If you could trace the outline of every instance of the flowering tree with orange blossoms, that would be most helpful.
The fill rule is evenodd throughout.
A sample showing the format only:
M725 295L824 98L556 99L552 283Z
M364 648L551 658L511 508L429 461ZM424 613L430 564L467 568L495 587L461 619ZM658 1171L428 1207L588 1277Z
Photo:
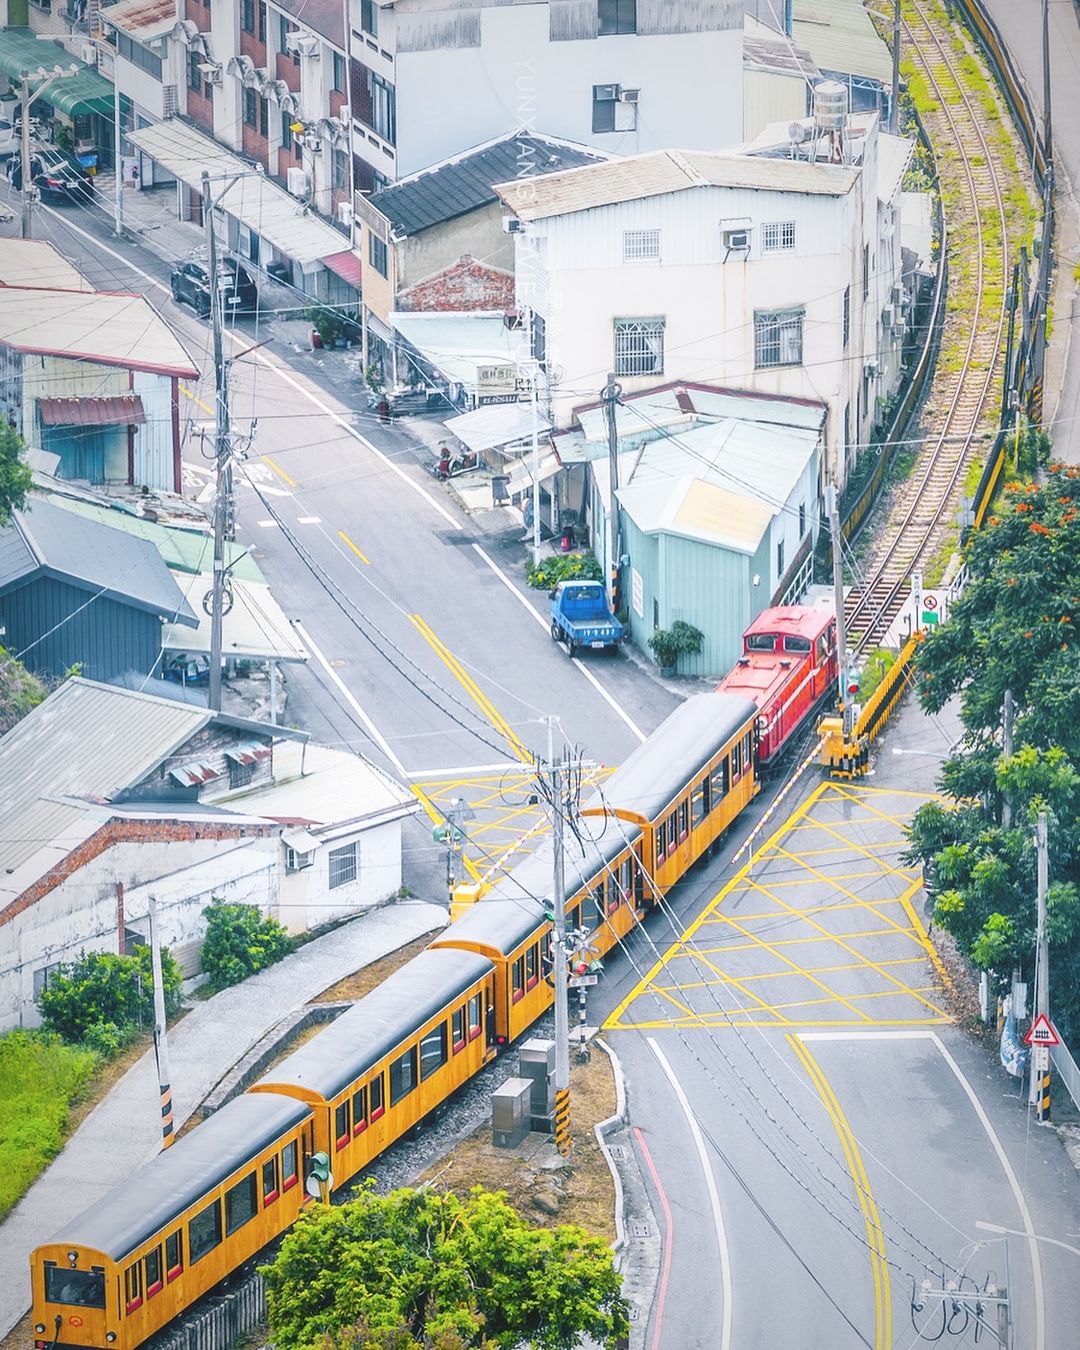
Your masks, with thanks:
M1033 825L1039 810L1047 810L1050 824L1049 928L1056 1022L1075 1039L1080 1039L1080 469L1052 464L1042 485L1009 483L998 515L972 536L965 553L969 580L947 623L929 637L919 655L917 687L921 704L931 714L958 698L966 735L959 751L944 764L940 785L950 804L931 803L917 811L909 835L909 860L927 865L935 888L935 920L952 932L976 965L1006 977L1015 963L1030 973L1034 947L1036 876ZM1005 757L1001 748L1005 691L1012 692L1015 712L1013 756ZM1004 825L1006 801L1011 806L1011 824Z

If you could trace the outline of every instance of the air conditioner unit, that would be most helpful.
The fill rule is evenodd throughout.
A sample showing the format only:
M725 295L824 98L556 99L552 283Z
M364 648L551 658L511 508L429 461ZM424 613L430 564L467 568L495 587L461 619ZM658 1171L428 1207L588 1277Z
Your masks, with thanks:
M351 227L353 222L353 208L349 202L343 202L338 204L337 213L338 222L347 227Z
M724 247L729 251L749 252L750 242L751 233L749 227L723 229L723 239Z
M86 64L90 66L96 66L98 63L98 53L96 45L92 42L86 41L81 42L81 60Z
M594 101L616 101L620 99L621 93L621 86L618 84L594 85Z
M287 173L287 190L296 197L303 197L307 195L309 187L309 176L305 170L296 166L289 166Z
M891 290L891 294L890 298L891 302L894 306L901 306L905 301L904 291L901 285L894 285Z
M864 364L864 378L868 379L874 379L878 377L879 373L879 367L877 362L871 361Z
M178 112L178 90L176 84L162 84L162 112L163 118L171 118L176 116Z
M618 96L618 101L625 103L630 103L635 104L639 102L640 96L640 89L620 89Z
M517 217L509 216L502 217L502 227L504 232L508 234L513 234L522 233L524 229L524 222Z
M287 52L294 53L301 56L318 58L320 54L320 41L314 34L297 30L293 30L285 35L285 48Z
M890 304L885 306L882 311L881 318L882 327L887 330L892 329L896 321L896 311L894 306Z
M222 85L222 66L214 62L204 62L198 64L197 68L203 76L206 83L216 86Z

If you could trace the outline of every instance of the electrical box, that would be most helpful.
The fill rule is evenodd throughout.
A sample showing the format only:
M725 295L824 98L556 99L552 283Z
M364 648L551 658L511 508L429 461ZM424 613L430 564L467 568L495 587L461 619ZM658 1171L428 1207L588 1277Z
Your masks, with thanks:
M530 1104L533 1083L529 1078L511 1078L493 1091L491 1096L493 1145L500 1148L514 1148L519 1146L529 1132L531 1127Z
M532 1082L533 1088L530 1103L533 1130L549 1132L553 1131L554 1099L554 1082L556 1045L553 1040L531 1038L521 1045L519 1055L520 1075Z

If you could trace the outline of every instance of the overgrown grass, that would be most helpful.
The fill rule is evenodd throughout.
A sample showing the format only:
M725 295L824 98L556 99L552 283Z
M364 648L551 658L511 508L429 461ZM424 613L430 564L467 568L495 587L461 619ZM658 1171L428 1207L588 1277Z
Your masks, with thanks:
M0 1036L0 1219L6 1214L60 1150L68 1129L71 1108L87 1090L101 1061L94 1051L68 1045L51 1033L17 1029Z

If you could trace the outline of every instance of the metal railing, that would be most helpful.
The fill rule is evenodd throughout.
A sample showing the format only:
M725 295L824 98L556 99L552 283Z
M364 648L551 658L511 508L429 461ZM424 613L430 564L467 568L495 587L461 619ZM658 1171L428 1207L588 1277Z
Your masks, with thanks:
M1050 1054L1053 1065L1076 1108L1080 1111L1080 1069L1066 1045L1062 1044L1051 1049Z

